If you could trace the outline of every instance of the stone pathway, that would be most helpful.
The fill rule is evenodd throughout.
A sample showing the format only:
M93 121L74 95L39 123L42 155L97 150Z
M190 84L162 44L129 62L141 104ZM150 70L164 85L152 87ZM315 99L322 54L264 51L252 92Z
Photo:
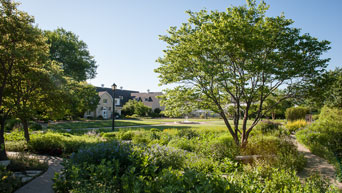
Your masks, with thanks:
M60 163L61 163L63 159L58 157L46 156L41 155L27 154L27 156L39 159L40 160L48 162L49 168L48 166L48 170L45 173L23 186L14 193L52 193L54 192L52 188L53 181L52 181L55 172L60 172L63 167ZM14 152L7 152L7 154L14 155L18 154L20 153Z
M334 185L340 189L342 189L342 183L338 182L336 179L336 171L333 165L330 164L324 159L311 153L310 150L303 145L299 143L294 135L290 135L293 141L297 146L298 151L304 154L304 156L307 160L307 164L303 171L299 172L298 175L299 177L304 178L309 177L311 174L316 172L322 176L326 178Z

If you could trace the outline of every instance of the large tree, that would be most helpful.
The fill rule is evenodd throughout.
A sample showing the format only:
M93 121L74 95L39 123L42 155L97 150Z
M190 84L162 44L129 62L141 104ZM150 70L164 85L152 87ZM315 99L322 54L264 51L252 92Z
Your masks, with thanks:
M89 53L87 45L84 41L80 40L78 36L73 33L62 28L59 28L53 31L45 31L45 35L47 38L47 43L50 44L50 56L51 60L54 60L60 63L65 75L70 77L77 81L85 81L88 79L93 79L96 75L96 68L97 70L96 62L93 57Z
M97 106L99 102L100 98L97 92L95 87L85 82L78 82L71 79L69 79L67 84L65 86L65 90L67 93L67 97L65 98L66 102L68 105L65 110L65 115L72 119L76 118L83 117L85 112L88 111L93 111Z
M277 17L267 17L265 13L269 7L263 2L258 4L253 0L249 0L245 6L230 7L224 12L202 10L198 12L188 11L190 18L178 28L172 26L168 31L169 35L160 36L160 39L168 44L163 56L156 61L162 65L154 71L159 73L160 84L178 84L190 93L193 98L193 102L205 109L209 109L219 114L223 119L228 130L238 146L245 147L251 132L264 114L271 110L272 106L265 109L264 101L269 97L279 88L286 88L285 92L275 105L285 99L296 96L298 89L310 79L318 75L327 65L328 59L321 59L321 54L329 49L329 41L319 41L308 34L302 34L298 28L292 27L293 21L286 18L282 15ZM227 111L228 104L233 104L235 110L233 123L228 122ZM257 106L256 115L251 125L247 125L247 121L250 117L250 111L252 104ZM238 125L241 118L242 124Z
M45 106L43 103L46 99L54 101L56 103L61 99L56 97L55 93L59 88L58 82L56 79L61 71L58 67L55 62L51 62L48 58L48 50L46 45L46 54L44 58L39 62L29 64L24 68L15 69L12 74L14 74L9 81L9 85L8 90L9 95L5 97L3 105L10 113L11 117L16 117L21 120L24 132L25 138L28 142L30 140L29 136L28 125L29 121L37 117L39 111L42 111ZM58 109L57 105L53 105L55 111ZM62 106L59 102L58 106Z
M4 99L13 96L13 89L10 84L15 80L19 80L21 76L30 72L33 67L38 65L43 65L48 57L48 47L42 35L42 33L34 24L34 19L26 13L17 9L17 4L9 0L0 0L0 64L1 68L0 73L0 123L1 127L0 132L0 161L7 158L5 150L4 135L4 125L6 120L12 109L10 106L4 106Z

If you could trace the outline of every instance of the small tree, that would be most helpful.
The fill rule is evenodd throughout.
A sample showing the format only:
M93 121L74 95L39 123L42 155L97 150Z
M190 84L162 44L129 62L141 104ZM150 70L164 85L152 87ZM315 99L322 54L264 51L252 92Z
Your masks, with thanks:
M191 91L188 90L181 87L177 87L173 89L166 89L164 94L157 97L162 100L160 101L162 106L165 106L165 110L163 112L164 115L170 117L179 117L184 116L192 112L195 108L194 104L191 100L195 97L191 95Z
M134 100L130 100L123 106L122 111L122 113L125 115L131 115L136 114L136 115L144 117L149 115L152 111L151 108L143 104L143 102Z
M281 86L286 88L284 95L277 100L276 104L288 98L297 96L299 88L307 83L309 79L316 77L327 65L328 59L321 59L321 54L329 49L329 41L319 41L308 34L300 35L300 29L291 27L293 20L287 19L282 15L277 17L269 17L265 16L268 6L263 2L257 5L256 0L247 0L247 6L229 7L226 12L213 11L209 13L205 10L197 12L187 11L190 16L187 23L183 23L180 28L172 27L168 30L169 35L159 37L168 44L165 55L156 61L162 65L154 71L159 73L160 84L179 84L184 92L173 92L177 95L187 95L195 105L205 109L209 109L219 114L223 119L229 132L237 144L245 147L252 130L258 123L261 117L273 108L264 109L264 101ZM233 124L228 121L226 110L229 104L233 104L235 108ZM249 111L252 105L257 105L256 115L251 125L247 127L247 121L250 117ZM238 125L242 117L242 127Z

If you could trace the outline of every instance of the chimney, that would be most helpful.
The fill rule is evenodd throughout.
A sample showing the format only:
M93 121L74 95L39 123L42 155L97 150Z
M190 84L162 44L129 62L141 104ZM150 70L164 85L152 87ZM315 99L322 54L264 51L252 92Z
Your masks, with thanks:
M123 87L121 85L120 89L123 90Z
M101 84L101 87L104 88L104 84Z
M150 89L147 89L147 93L150 93Z

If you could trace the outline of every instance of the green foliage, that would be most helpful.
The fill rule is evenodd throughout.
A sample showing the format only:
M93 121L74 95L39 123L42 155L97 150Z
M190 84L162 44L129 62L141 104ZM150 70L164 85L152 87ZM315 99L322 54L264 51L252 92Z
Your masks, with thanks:
M305 129L299 131L296 135L300 142L306 145L311 151L311 152L324 158L328 160L335 165L338 173L338 176L342 176L342 172L339 160L341 160L342 158L342 110L336 108L332 108L324 107L321 111L319 119Z
M157 97L161 99L160 102L162 106L165 106L165 109L162 114L168 117L181 117L186 115L190 113L194 110L195 110L195 106L193 103L194 96L192 94L192 90L183 88L181 87L177 87L173 89L168 89L164 90L164 94Z
M16 117L20 118L23 123L26 122L35 115L40 108L49 94L50 88L55 88L55 81L51 80L56 77L51 73L59 70L55 63L49 60L49 48L45 41L42 32L34 23L34 18L30 16L26 13L17 9L17 3L6 0L0 0L0 35L1 39L0 54L1 67L0 76L0 113L1 134L2 136L5 121L8 116ZM1 148L0 155L0 160L5 159L5 150ZM4 145L4 141L0 140L1 147Z
M256 129L261 130L262 134L271 133L280 129L280 125L281 124L270 121L262 121L257 125Z
M30 157L29 158L28 154L22 153L17 153L19 154L9 156L9 158L11 161L10 165L8 165L7 169L11 171L19 171L24 172L27 170L39 170L46 171L48 168L48 163L40 160L38 158Z
M47 42L50 46L50 59L59 62L63 69L64 74L72 78L77 81L86 81L87 79L91 79L95 77L96 73L96 62L89 52L86 43L79 39L79 37L70 31L67 31L63 28L59 28L53 31L45 31L45 37L47 38Z
M308 108L304 107L293 107L286 109L285 115L287 120L289 121L293 121L301 119L304 119L305 121L305 115L309 113L310 112Z
M78 82L71 80L69 80L65 88L65 89L67 93L66 102L68 105L65 109L65 115L68 116L75 118L83 117L85 112L88 111L93 111L97 106L99 102L100 98L97 92L95 87L85 82Z
M284 169L291 169L299 171L304 168L306 162L304 156L298 152L296 146L289 141L272 136L262 137L255 137L250 141L245 149L243 149L241 153L244 155L261 155L263 160L264 160L265 164L270 164L272 167Z
M49 132L47 133L34 135L28 144L28 150L32 152L40 154L55 155L70 154L74 152L78 151L78 149L85 145L96 143L99 141L97 138L90 138L90 137L86 135L82 136L76 136L69 134L62 134Z
M143 104L143 102L134 100L130 100L123 106L122 110L122 114L124 115L133 116L131 115L136 115L141 117L145 117L150 115L152 111L151 108Z
M30 122L29 129L36 131L42 130L43 128L41 124L34 122L32 122L31 124Z
M289 132L293 133L299 130L300 129L302 129L306 127L307 126L307 122L304 120L297 120L293 121L289 121L285 126L287 130L288 128Z
M15 130L15 131L10 132L12 133L7 133L4 135L5 139L5 141L16 141L25 140L24 136L24 132L19 130Z
M341 88L342 82L342 68L336 68L335 70L331 70L326 72L321 76L319 78L313 79L311 84L309 84L308 88L308 92L307 96L304 97L305 101L304 102L308 105L313 106L319 109L325 105L326 105L332 108L336 107L337 108L341 108L342 106L342 86Z
M6 193L7 192L12 192L18 188L21 184L20 180L14 177L12 172L8 170L3 166L0 166L0 192Z
M267 192L334 192L338 192L329 187L327 183L316 177L309 178L302 184L294 172L271 168L254 167L248 166L244 167L228 159L217 161L180 150L157 145L150 147L133 146L115 141L108 143L103 143L83 149L71 156L69 160L64 161L64 168L60 174L56 174L54 188L55 192L156 192Z
M18 119L10 119L6 121L5 127L5 131L11 131L15 129L17 129L21 127L21 121Z
M166 90L166 94L162 101L165 105L165 114L169 111L175 116L179 116L181 111L188 111L189 107L194 107L202 109L207 109L219 114L226 122L228 130L237 144L244 146L247 142L249 135L255 124L248 127L244 121L241 127L238 121L242 119L247 120L254 116L257 121L273 108L271 104L268 109L263 104L270 96L277 95L275 105L282 100L293 97L300 93L299 88L306 86L309 80L318 76L327 65L328 59L324 59L320 56L326 51L330 49L328 41L320 41L306 33L301 33L301 29L292 27L293 21L282 15L277 17L268 17L266 13L268 7L263 0L258 5L254 0L249 2L247 6L235 6L227 8L225 12L201 10L197 12L188 11L189 19L179 27L170 27L167 35L159 36L167 45L163 56L156 61L161 64L155 71L159 76L161 85L174 84L180 85L172 89ZM234 109L233 117L235 121L234 125L229 124L225 109L228 105L233 103ZM287 86L284 93L279 94L275 91L283 86ZM250 113L252 106L257 112ZM244 132L247 135L239 135Z

